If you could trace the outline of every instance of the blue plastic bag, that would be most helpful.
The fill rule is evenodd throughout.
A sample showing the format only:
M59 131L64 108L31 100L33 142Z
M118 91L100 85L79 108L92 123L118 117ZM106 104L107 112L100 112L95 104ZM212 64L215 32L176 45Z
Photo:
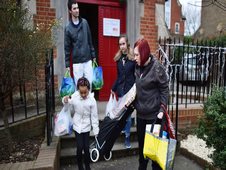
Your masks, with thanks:
M95 90L100 90L103 86L104 82L103 81L103 71L101 66L98 66L97 62L93 62L93 74L92 89Z
M69 70L67 70L64 77L63 77L60 90L60 95L62 99L64 96L68 96L72 95L75 91L75 85L74 80L70 75L70 74Z

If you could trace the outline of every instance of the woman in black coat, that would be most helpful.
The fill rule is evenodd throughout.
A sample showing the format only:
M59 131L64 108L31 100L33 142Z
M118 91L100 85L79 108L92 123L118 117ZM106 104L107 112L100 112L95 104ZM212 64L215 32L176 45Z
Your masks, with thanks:
M145 132L146 124L152 124L156 118L162 119L163 115L163 111L162 105L167 106L168 100L169 90L168 86L169 80L166 71L164 67L154 56L150 54L150 48L148 42L144 39L140 39L135 43L134 48L134 54L137 65L135 70L136 84L136 98L134 103L137 111L137 130L139 149L139 170L146 170L147 168L148 160L144 159L143 152ZM160 166L156 162L152 161L152 170L161 170Z
M125 35L121 35L119 38L119 49L114 58L114 60L117 64L117 78L112 87L111 93L112 92L113 94L117 93L119 100L129 91L135 82L135 77L134 73L135 67L135 63L133 54L133 50L130 47L127 36ZM130 139L131 118L131 115L127 120L127 121L126 125L124 129L125 133L125 146L127 149L131 148Z

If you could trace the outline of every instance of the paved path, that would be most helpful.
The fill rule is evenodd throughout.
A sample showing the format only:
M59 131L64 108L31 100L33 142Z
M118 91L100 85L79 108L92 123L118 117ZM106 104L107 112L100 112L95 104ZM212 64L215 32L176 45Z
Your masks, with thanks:
M138 168L138 156L136 155L134 156L133 156L117 159L112 160L107 162L105 161L101 161L96 163L92 163L91 165L91 169L96 170L137 170ZM188 159L187 158L183 156L178 154L175 158L175 163L174 170L203 170L203 168L202 168L193 161ZM59 170L78 170L77 165L69 165L65 167L61 167L61 169ZM149 162L147 170L152 170L151 166L151 162Z

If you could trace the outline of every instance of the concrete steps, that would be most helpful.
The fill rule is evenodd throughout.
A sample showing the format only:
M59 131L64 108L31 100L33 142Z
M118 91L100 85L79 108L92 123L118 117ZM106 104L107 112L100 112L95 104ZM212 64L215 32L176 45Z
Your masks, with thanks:
M126 149L124 145L125 138L125 134L123 134L121 133L119 137L117 139L112 149L112 159L128 156L137 155L138 153L138 145L137 138L136 129L134 121L134 118L132 118L132 124L130 137L131 145L132 146L131 149ZM68 136L64 136L60 138L61 151L60 154L60 166L73 165L77 163L76 154L76 144L74 132L72 135ZM91 131L90 138L90 145L94 140L94 136L92 132ZM99 161L103 161L104 160L103 158L99 158L98 162ZM101 116L101 118L104 118L104 116ZM100 125L101 123L102 119L101 121L100 119Z
M72 147L76 147L75 136L74 132L73 134L69 136L65 136L61 137L61 149L69 148ZM131 133L130 137L131 141L137 141L136 128L137 127L131 127ZM124 142L125 135L124 134L120 134L119 138L115 141L117 142L122 143L124 143ZM94 136L92 132L91 131L90 138L90 145L94 140Z
M131 149L126 149L124 145L125 135L126 134L120 134L115 143L112 149L112 156L111 160L116 158L134 155L138 153L138 146L136 130L135 123L136 125L135 116L136 112L135 111L132 115L132 123L130 139L131 143ZM61 149L60 156L60 165L61 167L69 165L75 165L77 160L76 159L76 147L75 134L73 133L72 135L68 136L64 136L60 138L60 145ZM101 124L105 116L105 111L107 103L108 102L102 102L98 101L97 103L98 111L98 116ZM90 145L94 140L94 136L91 130L90 137ZM97 161L102 161L105 159L101 158Z
M137 155L138 153L138 142L134 142L136 141L132 142L131 143L131 149L126 149L123 143L116 142L113 147L112 150L112 159L128 156ZM73 148L66 148L61 150L60 157L60 165L62 166L70 164L75 164L77 163L76 154L76 149L75 147ZM103 158L99 158L98 162L99 161L103 161L104 160Z

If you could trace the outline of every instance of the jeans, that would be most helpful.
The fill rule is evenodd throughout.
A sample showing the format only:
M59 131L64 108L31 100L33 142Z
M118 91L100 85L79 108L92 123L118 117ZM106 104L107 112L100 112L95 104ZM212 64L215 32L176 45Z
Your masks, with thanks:
M127 118L126 123L126 124L123 130L124 132L125 130L125 137L129 137L130 135L130 130L132 122L131 115ZM119 97L118 99L118 103L120 103L123 97Z
M130 130L132 122L131 115L127 118L125 128L124 126L125 136L126 138L130 136Z
M151 124L155 121L153 120L149 120L141 119L137 117L137 132L138 138L139 154L139 170L145 170L147 169L148 159L145 159L143 155L144 140L145 134L146 124ZM156 162L152 161L152 170L161 170L161 168Z

